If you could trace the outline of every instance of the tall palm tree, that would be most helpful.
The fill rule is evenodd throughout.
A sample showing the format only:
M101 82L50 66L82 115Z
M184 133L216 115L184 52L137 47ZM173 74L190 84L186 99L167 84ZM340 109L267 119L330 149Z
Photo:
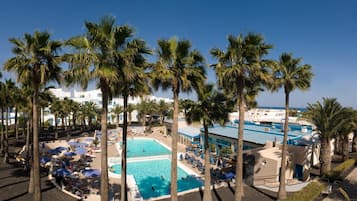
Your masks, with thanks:
M55 97L52 101L52 102L50 106L50 110L51 112L54 116L55 132L55 139L58 139L58 123L57 119L59 118L62 108L61 101L60 102L59 98Z
M336 138L340 138L341 144L340 142L341 149L342 159L345 160L349 159L349 135L356 130L357 130L357 111L352 109L353 108L346 108L345 116L342 118L346 120L346 123L341 126L338 132L337 136L335 136L335 140Z
M342 126L349 122L349 119L346 119L345 117L348 110L341 105L335 98L323 98L322 104L320 101L313 104L308 104L307 109L308 110L304 113L304 117L309 121L314 124L316 132L319 136L321 144L320 153L320 174L323 175L327 173L331 170L331 139L338 134Z
M123 125L122 146L122 150L121 157L122 155L121 178L121 201L127 201L126 177L126 173L127 167L126 168L127 138L128 116L129 105L128 107L128 100L129 96L140 96L148 94L150 90L148 86L148 77L146 71L147 64L144 56L152 52L147 48L145 41L137 39L133 39L125 43L121 42L122 38L116 36L115 57L116 72L119 78L118 80L113 82L112 91L114 95L122 95L123 99ZM132 31L130 27L126 27L127 31L131 35Z
M158 111L157 112L159 113L160 117L160 125L162 126L165 119L165 117L169 109L170 105L163 100L160 100L158 104L158 109L157 107Z
M5 125L5 135L4 142L5 154L4 161L7 163L9 160L8 155L9 141L8 143L9 133L8 135L9 129L9 109L14 105L13 100L15 87L16 88L15 84L11 79L7 79L4 84L3 91L4 89L5 100L4 98L6 120ZM4 109L2 107L2 113Z
M105 201L109 200L108 162L107 161L107 125L108 103L110 92L110 84L118 80L118 75L116 71L115 57L117 48L122 44L125 43L127 38L131 36L132 32L131 29L126 26L116 26L114 17L107 16L102 18L99 23L85 22L86 31L85 35L72 38L67 42L68 45L73 47L77 50L72 54L66 55L66 59L70 64L70 68L66 76L69 83L81 83L82 88L86 88L89 80L96 80L99 87L102 93L101 131L102 132L101 141L101 170L101 200Z
M1 131L0 148L0 154L3 155L5 150L4 147L5 149L4 143L5 139L4 122L4 109L6 101L5 91L5 87L4 83L0 81L0 99L1 105L0 103L1 111Z
M157 50L158 59L153 68L152 75L153 86L157 89L161 86L165 90L170 88L173 94L174 106L172 132L171 136L172 138L171 182L171 201L177 201L177 152L178 130L179 97L180 91L187 92L193 88L198 89L203 83L205 79L204 62L203 64L204 59L197 50L190 50L191 46L190 42L187 40L177 40L175 37L168 40L159 40L158 43L158 52Z
M39 152L38 129L38 105L39 103L38 98L40 89L44 87L49 81L60 81L60 77L61 69L59 65L61 61L58 51L62 45L60 41L54 41L50 39L50 34L47 32L42 32L36 31L33 35L25 33L23 38L12 38L8 40L14 45L12 51L15 56L6 61L4 65L5 70L17 72L17 81L21 83L31 83L33 90L32 100L33 108L32 118L33 122L33 166L32 166L34 174L34 201L41 201L41 190L39 166Z
M289 118L289 106L290 94L293 90L298 89L303 90L307 90L310 86L313 75L311 71L311 66L306 64L300 66L301 58L293 58L291 54L283 53L277 63L276 67L273 72L273 79L274 81L270 88L274 91L278 91L280 88L284 88L285 98L285 112L284 133L283 142L281 163L280 174L279 180L280 180L278 196L278 200L282 200L286 199L287 195L285 187L286 169L287 164L286 160L287 154L287 145Z
M198 102L189 102L187 109L188 109L185 116L187 122L190 123L194 121L199 121L203 124L204 130L204 146L205 166L205 171L204 179L205 177L204 192L203 201L212 201L211 190L211 184L210 161L210 152L208 140L208 127L216 123L220 123L222 126L228 119L228 115L232 110L233 104L221 93L215 90L213 84L208 84L203 87L198 93Z
M19 134L19 124L18 120L19 108L21 108L22 105L26 104L26 99L24 95L22 93L21 95L21 90L16 86L15 85L13 96L13 102L15 110L14 122L15 126L15 139L18 140Z
M132 119L132 112L136 109L134 104L128 104L128 125L131 125Z
M116 125L118 129L119 127L120 114L123 112L123 107L120 105L116 105L112 110L111 112L115 114L116 118Z
M212 65L216 73L219 87L223 88L226 94L236 100L239 109L239 124L237 145L238 147L237 152L236 176L235 201L240 201L242 197L243 193L243 145L244 114L246 105L245 100L249 91L247 90L253 87L246 85L250 83L260 84L269 80L267 65L271 62L262 59L272 47L272 45L266 44L262 36L257 34L251 33L244 37L240 34L237 38L232 35L228 36L228 46L226 52L217 48L211 49L211 54L218 60L217 64Z

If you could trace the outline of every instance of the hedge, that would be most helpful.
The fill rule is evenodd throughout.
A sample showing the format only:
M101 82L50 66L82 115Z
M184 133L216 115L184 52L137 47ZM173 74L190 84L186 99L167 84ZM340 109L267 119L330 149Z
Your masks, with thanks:
M312 201L316 199L325 188L325 185L317 181L312 181L314 182L311 182L300 191L295 193L288 197L285 201Z
M350 159L345 161L344 162L337 166L325 176L331 181L338 180L339 180L343 179L341 175L344 171L350 168L355 165L356 160L354 159Z

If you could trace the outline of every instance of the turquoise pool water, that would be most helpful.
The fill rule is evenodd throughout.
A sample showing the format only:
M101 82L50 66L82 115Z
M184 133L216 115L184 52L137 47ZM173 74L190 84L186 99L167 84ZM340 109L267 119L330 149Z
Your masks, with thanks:
M157 197L169 194L170 184L171 165L171 161L167 159L160 160L151 160L136 162L127 162L127 174L133 175L138 186L141 194L144 199L148 199L152 197ZM178 192L180 192L188 190L202 186L202 183L195 178L192 177L182 169L178 167ZM117 174L121 173L121 165L113 165L114 172ZM153 191L152 186L154 189Z
M136 157L154 156L161 155L167 155L171 154L171 151L166 148L156 141L152 139L128 139L127 142L127 158Z

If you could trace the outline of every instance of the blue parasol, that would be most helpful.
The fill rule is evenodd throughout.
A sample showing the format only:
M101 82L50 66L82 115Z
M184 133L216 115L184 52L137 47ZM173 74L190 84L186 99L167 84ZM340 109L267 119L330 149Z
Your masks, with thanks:
M224 174L224 178L228 180L229 179L231 179L235 177L235 174L231 172L226 173Z
M70 157L77 155L75 152L65 152L64 155Z
M101 174L99 169L85 169L87 170L83 170L82 173L85 177L97 177L101 175L99 174Z
M72 173L68 170L64 168L58 168L60 169L56 169L53 173L54 175L58 176L67 177L65 176L70 176L71 174Z
M82 148L78 147L77 149L76 147L75 153L79 155L83 155L87 153L86 149L84 148Z
M45 164L50 161L51 161L51 158L46 156L42 157L40 160L40 164Z

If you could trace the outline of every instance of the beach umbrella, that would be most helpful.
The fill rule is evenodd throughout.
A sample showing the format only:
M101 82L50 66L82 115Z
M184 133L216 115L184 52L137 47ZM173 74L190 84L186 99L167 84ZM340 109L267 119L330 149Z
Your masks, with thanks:
M67 143L71 146L78 147L86 147L89 145L87 143L79 142L72 141L72 142Z
M77 155L75 152L65 152L64 155L68 157L71 157Z
M231 172L226 173L224 175L224 179L228 179L226 180L231 179L235 177L235 174Z
M82 171L82 174L86 177L96 177L100 176L100 170L98 169L86 169Z
M40 164L45 164L50 161L51 161L51 158L46 156L42 157L40 160Z
M77 148L76 147L75 153L79 155L83 155L87 153L87 152L85 148L79 148L81 147Z
M71 172L65 168L58 168L60 169L56 169L53 173L54 175L58 176L67 177L65 176L70 176L71 174Z
M61 152L65 150L69 150L68 149L67 147L59 146L60 147L56 147L55 149L60 151Z
M60 153L61 153L61 151L57 149L51 149L47 152L52 155L56 155Z

